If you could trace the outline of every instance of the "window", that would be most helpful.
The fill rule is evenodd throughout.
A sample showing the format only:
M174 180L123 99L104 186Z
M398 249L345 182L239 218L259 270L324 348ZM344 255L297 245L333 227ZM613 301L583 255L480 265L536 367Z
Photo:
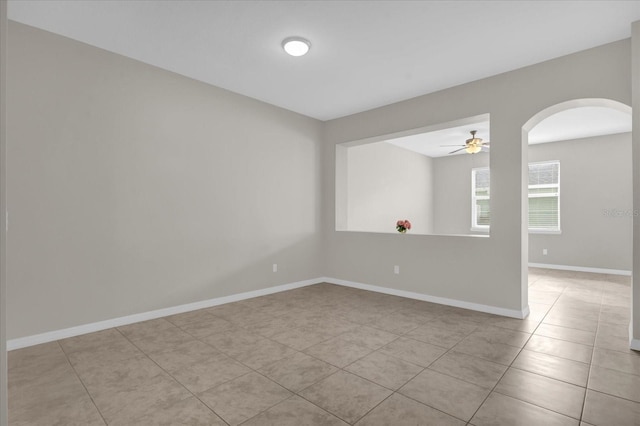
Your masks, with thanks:
M490 223L489 212L490 214L490 177L489 168L478 168L476 169L472 169L472 229L488 230Z
M529 232L560 232L560 165L558 161L529 163L528 199L529 203ZM489 168L477 168L472 170L472 230L488 230L490 222L490 177Z
M560 192L559 183L560 165L558 161L551 161L553 162L529 163L529 181L528 185L529 215L529 231L560 231L559 196Z

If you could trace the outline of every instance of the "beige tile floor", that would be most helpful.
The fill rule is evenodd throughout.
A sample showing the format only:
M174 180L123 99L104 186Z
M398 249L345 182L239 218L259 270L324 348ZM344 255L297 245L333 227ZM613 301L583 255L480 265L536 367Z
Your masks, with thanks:
M640 354L628 350L630 286L626 277L532 269L529 276L531 317L523 321L327 284L322 284L95 333L9 352L9 425L298 425L547 425L640 425Z

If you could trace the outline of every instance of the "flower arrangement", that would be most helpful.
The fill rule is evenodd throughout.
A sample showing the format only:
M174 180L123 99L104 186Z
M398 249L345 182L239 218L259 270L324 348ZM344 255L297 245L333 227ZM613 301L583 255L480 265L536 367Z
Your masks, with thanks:
M409 231L411 228L411 223L407 220L398 220L396 224L396 230L401 233L406 233L408 229Z

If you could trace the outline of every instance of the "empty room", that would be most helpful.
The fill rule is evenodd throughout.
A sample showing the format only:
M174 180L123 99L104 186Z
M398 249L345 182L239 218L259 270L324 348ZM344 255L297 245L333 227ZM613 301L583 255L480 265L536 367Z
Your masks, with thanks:
M640 279L632 273L640 268L640 132L640 59L640 1L380 1L0 0L0 237L0 426L37 425L400 425L568 425L583 426L640 425Z

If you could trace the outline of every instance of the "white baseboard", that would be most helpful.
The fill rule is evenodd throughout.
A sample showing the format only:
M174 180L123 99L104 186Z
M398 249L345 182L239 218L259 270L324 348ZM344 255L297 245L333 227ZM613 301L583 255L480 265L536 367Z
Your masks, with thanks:
M631 276L631 271L625 270L612 269L598 268L586 267L563 265L550 264L534 263L528 263L528 267L534 267L539 268L561 270L596 273L616 275Z
M407 291L388 288L338 279L329 277L325 277L321 280L328 283L366 290L381 293L419 300L445 305L509 317L520 319L526 318L529 314L529 306L520 311L463 301Z
M520 319L526 318L529 314L529 306L520 311L435 296L360 283L327 277L322 277L238 294L217 298L151 311L126 316L82 325L9 340L7 342L7 350L14 350L116 327L187 312L266 295L303 287L324 282L386 294L409 298L493 314Z
M9 340L5 343L8 351L27 347L71 337L144 321L215 306L299 288L323 282L321 278L306 280L233 295L165 308L87 324Z

